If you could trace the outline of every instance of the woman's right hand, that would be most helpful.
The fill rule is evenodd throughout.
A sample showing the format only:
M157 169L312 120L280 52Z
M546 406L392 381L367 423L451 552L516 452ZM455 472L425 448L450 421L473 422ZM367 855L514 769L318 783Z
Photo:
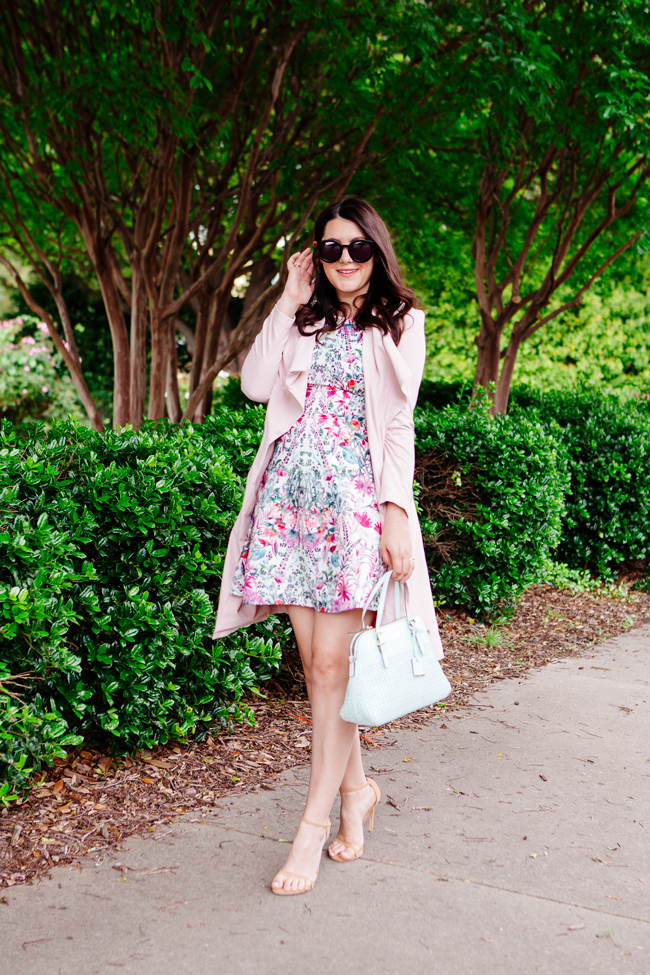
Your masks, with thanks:
M283 293L277 304L279 310L290 317L294 317L299 307L310 300L313 290L313 283L314 267L311 248L309 247L300 252L293 254L287 262L288 276Z

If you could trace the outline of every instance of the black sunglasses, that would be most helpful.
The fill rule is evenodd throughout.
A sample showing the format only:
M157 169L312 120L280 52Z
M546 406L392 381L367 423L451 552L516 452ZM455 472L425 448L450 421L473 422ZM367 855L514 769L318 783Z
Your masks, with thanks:
M348 244L343 244L336 240L322 240L317 243L316 250L318 256L324 263L334 263L340 260L344 249L347 249L351 260L357 263L366 263L372 258L375 250L375 242L371 240L356 240Z

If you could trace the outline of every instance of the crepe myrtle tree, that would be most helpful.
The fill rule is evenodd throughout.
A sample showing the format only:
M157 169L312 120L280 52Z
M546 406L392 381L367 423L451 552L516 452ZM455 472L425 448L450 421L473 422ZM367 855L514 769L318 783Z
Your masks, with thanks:
M281 267L319 203L343 193L357 168L369 157L369 142L382 119L383 91L395 91L406 69L400 54L422 9L420 4L329 1L325 3L243 0L227 5L217 0L146 0L124 7L104 0L90 6L81 0L16 0L0 9L0 173L1 259L29 307L45 321L95 427L102 423L84 379L62 285L66 269L94 278L102 296L112 338L114 365L114 425L139 425L143 416L200 419L207 408L214 377L247 346L283 282ZM189 404L182 412L177 381L177 327L184 332L193 351ZM242 316L224 351L222 334L234 283L245 272L251 276ZM16 253L46 285L56 302L59 323L38 304L15 260ZM194 331L178 317L189 307L195 319ZM434 33L429 29L426 42L435 47Z
M474 386L490 389L495 413L505 413L520 344L557 316L578 305L585 292L611 264L644 234L648 215L648 108L650 40L644 3L605 0L598 3L526 2L518 20L499 19L494 4L492 38L473 68L482 81L482 94L461 117L447 147L472 153L476 205L473 243L474 279L480 318Z
M643 246L650 213L648 197L649 89L650 39L645 1L601 0L597 3L526 0L491 0L476 4L470 1L448 9L447 35L455 19L459 41L442 62L432 65L426 91L447 104L444 120L427 118L425 100L417 126L398 154L386 156L374 173L359 172L354 187L376 196L385 208L405 255L430 291L439 287L430 271L431 255L438 255L445 276L463 290L468 263L478 309L477 352L474 387L489 390L494 412L505 413L520 346L551 320L579 304L586 290L632 245Z

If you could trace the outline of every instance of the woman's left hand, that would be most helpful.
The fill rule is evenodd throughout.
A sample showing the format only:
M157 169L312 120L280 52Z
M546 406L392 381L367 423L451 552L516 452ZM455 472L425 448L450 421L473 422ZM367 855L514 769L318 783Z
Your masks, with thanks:
M383 561L393 572L392 578L399 582L406 582L413 573L414 563L412 559L412 547L409 530L408 516L405 510L396 504L389 502L386 506L386 511L380 543L380 553Z

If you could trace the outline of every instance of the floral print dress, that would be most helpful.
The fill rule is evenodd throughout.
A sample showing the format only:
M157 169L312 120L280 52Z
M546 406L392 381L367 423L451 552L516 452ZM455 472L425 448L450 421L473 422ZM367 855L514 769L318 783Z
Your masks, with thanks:
M315 343L308 380L304 411L296 423L276 442L274 452L260 484L258 499L230 592L252 605L299 605L330 613L363 607L372 589L385 570L379 551L381 529L367 436L362 355L363 332L349 320L334 331L323 334Z

